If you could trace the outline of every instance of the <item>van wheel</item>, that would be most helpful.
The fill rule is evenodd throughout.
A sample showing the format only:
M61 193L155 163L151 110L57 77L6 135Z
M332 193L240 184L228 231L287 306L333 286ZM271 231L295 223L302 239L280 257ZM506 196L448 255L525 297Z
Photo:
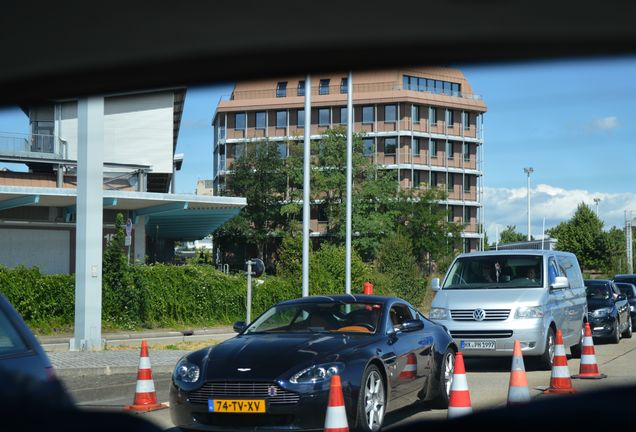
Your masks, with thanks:
M628 339L632 337L633 332L632 331L632 324L631 319L628 319L628 325L626 330L622 334L623 337Z
M546 339L546 344L544 353L537 359L538 367L542 370L550 370L552 367L552 361L554 356L555 344L555 333L552 327L550 327L547 334Z
M585 324L584 322L581 332L579 343L570 347L570 350L572 358L576 358L577 359L581 358L582 349L582 345L585 329Z

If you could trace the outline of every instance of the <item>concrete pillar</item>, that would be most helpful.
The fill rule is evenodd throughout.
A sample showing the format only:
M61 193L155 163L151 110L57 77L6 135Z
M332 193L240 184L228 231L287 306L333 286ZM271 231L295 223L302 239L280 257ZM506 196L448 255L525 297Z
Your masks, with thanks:
M95 351L104 348L101 333L102 297L102 241L103 219L103 155L104 133L104 97L89 97L78 100L78 131L76 236L75 315L74 337L70 341L70 349L77 351Z
M135 251L133 260L134 264L145 264L146 246L146 240L145 219L144 215L137 218L138 222L133 225L134 239L134 251Z

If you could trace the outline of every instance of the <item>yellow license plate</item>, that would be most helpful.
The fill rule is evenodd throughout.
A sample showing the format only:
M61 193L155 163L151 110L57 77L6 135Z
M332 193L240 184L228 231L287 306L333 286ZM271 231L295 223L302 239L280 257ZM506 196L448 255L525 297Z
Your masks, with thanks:
M248 400L240 399L242 400L224 399L216 399L214 400L209 400L208 403L209 412L232 413L266 413L266 405L265 400Z

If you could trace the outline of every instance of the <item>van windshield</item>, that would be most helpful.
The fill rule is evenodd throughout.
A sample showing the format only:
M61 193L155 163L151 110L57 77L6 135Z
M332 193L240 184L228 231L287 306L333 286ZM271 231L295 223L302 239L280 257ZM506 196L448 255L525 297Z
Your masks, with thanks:
M496 256L480 256L460 258L454 262L444 283L442 289L498 289L538 287L543 286L542 257L534 255L498 255Z

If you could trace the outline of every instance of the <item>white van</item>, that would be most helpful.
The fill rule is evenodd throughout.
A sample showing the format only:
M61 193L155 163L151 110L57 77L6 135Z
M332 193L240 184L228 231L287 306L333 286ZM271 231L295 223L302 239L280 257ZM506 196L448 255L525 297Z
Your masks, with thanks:
M458 255L452 263L441 285L436 277L431 288L436 292L430 312L430 318L448 329L465 356L511 356L515 339L519 339L524 356L534 356L541 367L550 369L554 351L556 329L562 330L565 346L570 348L573 357L580 357L582 337L587 316L586 291L578 262L574 254L565 252L537 250L503 250Z

